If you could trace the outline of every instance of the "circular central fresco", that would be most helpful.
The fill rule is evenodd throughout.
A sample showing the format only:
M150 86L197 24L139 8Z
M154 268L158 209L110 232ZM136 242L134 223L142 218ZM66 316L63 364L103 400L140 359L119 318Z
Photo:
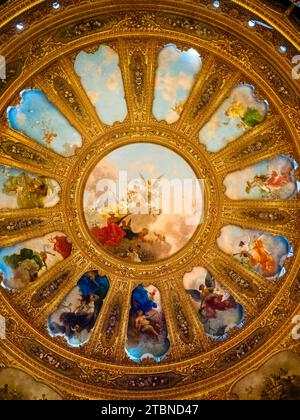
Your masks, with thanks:
M160 145L148 143L136 143L116 149L99 162L92 171L85 186L83 199L85 219L94 240L109 253L125 261L140 263L154 262L171 256L183 248L193 236L203 217L204 195L201 180L197 180L195 173L186 161L176 153Z
M6 369L21 369L16 378L29 374L68 398L118 398L121 394L128 398L234 398L242 396L252 388L247 378L273 355L284 361L283 349L294 352L298 342L291 340L292 319L299 307L299 161L299 89L291 75L291 64L297 43L290 32L288 38L266 26L247 24L256 16L247 0L247 11L238 1L196 2L149 1L146 6L130 0L118 4L118 12L112 10L113 2L68 0L56 11L50 3L45 10L45 24L38 25L43 14L39 0L31 10L26 0L18 33L13 25L0 35L2 42L1 56L7 57L7 79L0 82L1 139L0 152L0 317L6 318L6 340L0 339L0 397ZM257 19L271 24L272 17L256 5Z

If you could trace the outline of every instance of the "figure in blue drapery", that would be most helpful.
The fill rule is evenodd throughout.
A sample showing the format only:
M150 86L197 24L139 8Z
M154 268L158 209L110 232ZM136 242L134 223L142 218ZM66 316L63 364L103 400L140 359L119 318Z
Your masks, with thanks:
M157 304L154 302L153 297L151 293L149 294L147 290L141 285L138 285L134 290L132 294L131 305L131 312L133 313L137 313L142 310L144 314L149 312L153 309L157 308Z
M99 299L103 300L106 296L109 288L109 282L107 276L102 276L96 271L90 271L82 276L78 283L79 288L82 295L86 298L91 295L98 295Z
M96 319L101 309L109 288L109 281L107 276L101 276L98 271L94 270L96 271L91 271L84 274L78 282L78 286L82 295L84 300L88 302L91 298L96 296L94 315L94 319Z
M91 332L94 326L109 288L109 281L107 277L102 275L97 271L91 271L86 273L82 276L77 284L81 295L81 300L80 304L76 309L62 312L59 318L60 323L54 322L49 322L49 328L52 334L56 335L61 333L65 335L70 339L84 331Z

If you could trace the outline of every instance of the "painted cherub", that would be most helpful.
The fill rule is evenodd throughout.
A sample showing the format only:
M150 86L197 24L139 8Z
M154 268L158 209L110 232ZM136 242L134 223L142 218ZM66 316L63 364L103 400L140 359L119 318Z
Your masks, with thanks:
M137 317L135 321L135 326L137 330L145 334L149 334L157 338L160 336L160 329L158 325L159 324L151 325L151 322L148 317L144 314L142 310L140 310Z
M57 133L53 132L55 131L50 131L46 130L44 132L44 139L47 145L49 146L53 143L54 139L55 138L57 137Z

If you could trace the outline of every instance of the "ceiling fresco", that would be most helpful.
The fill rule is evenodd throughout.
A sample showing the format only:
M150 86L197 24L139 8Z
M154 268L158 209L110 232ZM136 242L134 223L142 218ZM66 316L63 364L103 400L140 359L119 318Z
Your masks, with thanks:
M139 143L116 149L99 162L90 175L84 190L84 211L86 220L92 235L97 243L119 258L136 263L157 261L171 256L181 249L191 239L197 228L203 215L204 207L204 194L194 172L181 157L165 147L153 144ZM199 189L198 195L194 197L190 194L182 192L185 196L181 204L173 199L176 188L183 188L184 180L190 180L192 188ZM162 192L158 185L159 181L165 181L170 197L167 210L162 202ZM128 186L125 191L121 192L121 185L125 182ZM192 197L192 201L188 207L188 199ZM125 193L128 198L124 207ZM151 193L151 203L147 200Z
M199 141L204 144L209 152L217 152L223 149L226 145L239 138L245 133L262 122L265 118L267 112L268 106L266 102L259 101L255 98L253 86L241 85L234 89L216 112L202 129L199 134Z
M139 362L146 358L151 358L158 362L160 362L166 354L170 346L165 316L162 305L160 293L158 289L152 285L145 287L141 283L133 290L131 298L131 305L128 323L126 349L129 356L134 362Z
M200 320L203 325L205 332L210 336L219 339L226 339L230 329L237 327L241 328L243 324L244 311L242 306L218 283L204 267L195 267L190 273L185 273L183 281L184 287L188 295L191 296L193 305L197 311Z
M44 384L40 382L37 382L34 378L18 369L14 368L2 368L0 371L0 395L1 400L62 400L62 397L49 387Z
M67 0L57 8L42 0L14 2L0 6L0 55L6 59L6 74L0 83L0 399L118 399L121 392L125 399L297 399L299 392L299 366L300 340L292 332L300 307L300 229L300 170L299 81L292 78L292 59L299 54L299 33L277 7L276 21L269 2L247 1L193 2L151 1L144 5L131 0L120 2ZM1 336L1 325L5 325L5 335ZM275 382L282 391L275 392Z
M267 400L299 400L300 381L300 374L299 370L300 366L299 361L299 356L289 351L282 351L274 356L265 364L259 369L248 375L235 385L233 389L237 396L243 400L256 400L260 399Z
M23 209L42 208L53 207L58 203L60 199L59 195L61 191L59 184L55 180L23 171L15 168L4 166L0 166L0 187L1 185L0 200L2 209Z
M91 271L84 274L75 286L59 305L59 306L50 316L48 320L48 329L49 333L52 337L61 335L65 337L70 346L77 347L86 343L89 339L94 326L109 288L109 283L108 278L95 271Z
M226 190L226 196L233 200L284 200L293 198L300 191L300 184L297 180L294 173L298 166L295 161L286 156L281 155L269 160L263 161L241 170L231 173L225 178L224 183Z
M77 56L74 64L74 68L81 80L81 82L90 100L95 107L100 118L103 123L110 125L116 122L123 122L127 115L127 106L124 97L125 94L121 72L118 64L119 60L118 54L111 48L106 45L101 45L98 50L93 53L88 53L81 51Z
M60 232L53 232L43 237L34 238L7 248L1 248L0 255L0 261L2 285L11 290L19 290L25 287L32 282L36 281L44 272L62 260L68 257L71 253L72 245L64 234Z
M47 147L64 156L73 156L76 148L81 146L82 140L80 134L73 128L62 114L58 111L54 105L49 102L45 93L38 90L26 90L21 93L21 101L18 106L8 108L7 113L9 123L12 128L41 143Z
M166 45L160 52L158 58L158 65L156 74L155 89L155 96L153 104L153 116L159 121L165 120L169 124L173 123L179 119L185 103L194 84L196 77L202 66L201 58L198 52L192 48L186 51L181 51L174 45Z
M293 256L293 252L292 247L288 240L284 237L271 234L255 230L244 229L237 226L229 225L222 228L220 236L217 241L218 245L222 251L234 257L243 265L249 269L257 272L263 276L270 279L279 277L285 273L284 267L284 262L287 257Z

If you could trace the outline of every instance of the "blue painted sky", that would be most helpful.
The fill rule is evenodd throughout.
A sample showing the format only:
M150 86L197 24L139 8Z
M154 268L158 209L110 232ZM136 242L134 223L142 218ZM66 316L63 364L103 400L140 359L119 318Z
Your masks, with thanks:
M196 177L192 169L184 159L176 153L169 149L160 145L144 143L140 143L138 144L131 144L117 149L108 155L107 158L118 171L122 170L128 172L128 179L139 178L139 173L141 173L148 179L155 179L162 175L167 179L171 180L175 178L186 179L195 179Z
M50 148L56 152L64 156L70 156L74 155L76 147L80 147L82 143L81 135L72 127L68 121L53 104L49 102L46 96L42 91L36 90L26 90L21 93L21 101L18 106L8 108L7 114L9 123L12 128L39 142L43 145ZM55 133L50 143L46 142L45 133Z
M119 66L119 56L113 49L105 45L101 45L95 53L88 53L81 51L76 58L74 66L76 72L81 79L81 82L88 96L95 107L101 121L108 125L112 125L116 122L123 122L128 114L121 72Z
M158 67L156 76L155 91L155 97L153 105L153 116L159 121L164 120L170 123L177 121L182 111L182 107L187 99L194 84L195 78L202 66L202 61L200 55L196 50L192 49L183 52L177 49L176 45L170 44L163 48L159 54L158 61Z
M12 269L3 262L3 258L6 256L11 255L17 252L20 248L19 244L8 248L1 248L0 251L0 271L3 273L4 277L4 278L8 278L12 277L13 274Z

